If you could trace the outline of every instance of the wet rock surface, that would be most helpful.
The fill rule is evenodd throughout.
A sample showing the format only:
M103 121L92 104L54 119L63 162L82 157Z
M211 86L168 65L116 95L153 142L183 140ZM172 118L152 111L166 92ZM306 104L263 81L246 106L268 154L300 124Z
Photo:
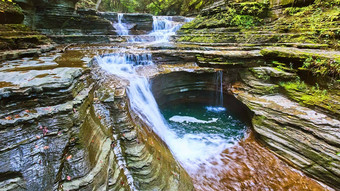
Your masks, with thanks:
M29 189L40 190L95 190L99 189L106 190L193 190L192 183L188 175L175 160L166 146L146 125L130 112L125 91L127 84L117 78L109 77L104 80L101 69L94 67L92 71L84 64L88 62L87 58L96 54L96 50L89 50L80 47L75 50L69 50L64 53L53 52L47 53L38 59L29 59L6 61L1 64L1 93L0 136L3 141L0 150L1 172L0 188L4 190L25 190Z
M300 169L307 174L339 190L339 128L339 86L337 74L329 72L338 66L339 58L338 45L328 38L311 31L315 19L305 11L294 13L288 16L283 12L289 10L288 6L294 3L302 9L315 9L324 5L309 1L270 1L266 10L270 11L272 15L259 15L246 13L242 7L248 6L258 7L250 2L218 1L202 11L198 18L191 23L184 25L175 38L176 41L187 46L196 46L216 48L237 47L244 52L242 56L252 52L260 51L261 56L255 57L238 56L226 58L222 56L208 56L204 54L196 56L197 63L202 66L212 66L216 68L223 68L225 72L232 68L238 71L238 78L233 82L231 87L224 87L249 107L255 114L252 120L256 139L290 164ZM228 19L239 18L246 15L251 15L252 22L258 18L265 18L265 22L256 24L252 26L241 26ZM318 30L323 28L333 31L333 21L326 20L318 26ZM338 9L338 5L332 8L325 8L324 11L330 14L334 9ZM237 13L231 18L230 9ZM299 24L295 27L291 27L290 23ZM334 39L340 39L335 34ZM320 74L322 69L325 75ZM320 13L319 18L324 16Z
M281 82L294 78L296 74L280 72L276 72L276 74L268 73L268 67L250 68L253 73L248 70L244 70L240 72L242 83L238 82L233 85L231 90L236 96L240 100L248 106L255 114L253 120L254 130L259 137L259 139L276 153L281 156L291 164L301 169L306 173L335 187L338 187L338 168L339 162L338 149L340 121L335 117L329 116L327 112L313 108L303 107L307 105L294 102L294 96L289 96L281 91L277 79ZM330 96L336 96L336 94L329 92ZM306 95L306 93L299 93Z

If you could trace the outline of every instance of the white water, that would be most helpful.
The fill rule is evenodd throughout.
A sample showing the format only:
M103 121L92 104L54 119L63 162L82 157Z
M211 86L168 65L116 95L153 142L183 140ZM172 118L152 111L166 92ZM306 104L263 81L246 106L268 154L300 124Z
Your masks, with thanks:
M117 18L118 16L118 23L113 24L113 25L116 30L117 34L121 36L128 35L129 35L129 29L128 29L126 24L122 23L123 15L122 13L118 13Z
M216 102L216 106L223 107L223 72L224 71L221 70L217 71L216 76L216 95L217 93L216 98L217 96Z
M146 37L144 40L143 35L132 36L128 36L128 37L127 41L132 43L139 42L147 42L160 43L169 42L170 37L174 35L175 35L176 31L180 29L183 25L185 22L189 22L193 20L193 18L186 18L184 19L184 23L182 22L177 22L173 21L173 17L169 16L153 16L153 28L152 32L146 35L147 39ZM123 15L124 14L120 13L118 15L118 23L115 23L114 26L115 27L118 34L118 35L125 36L129 35L129 30L126 23L122 23Z
M162 42L168 42L170 37L171 36L175 35L176 31L180 29L182 27L183 23L174 22L172 19L172 17L164 16L154 16L153 19L153 30L149 35L149 36L153 36L155 37L155 41L159 43Z
M182 116L174 115L176 116L172 116L169 120L174 122L183 123L196 123L207 124L216 122L219 119L217 118L213 118L210 120L209 121L197 119L197 118L189 116Z
M232 146L237 140L227 140L217 134L186 134L180 137L174 131L170 129L166 121L159 110L157 103L151 91L150 85L146 77L138 75L137 69L143 65L151 65L153 64L151 55L146 54L136 55L129 55L118 53L119 54L114 54L96 57L98 64L105 70L120 77L128 80L130 84L127 92L130 102L131 109L145 122L151 127L156 134L166 143L175 157L188 172L194 172L199 169L202 164L206 166L214 166L217 164L211 164L211 160L217 161L216 160L225 149ZM206 121L190 118L183 119L183 115L181 121L195 122L200 123L214 122L217 119L213 119L210 121ZM216 111L220 111L221 109L216 108ZM181 117L177 117L177 121Z
M221 112L226 111L226 108L224 107L218 107L208 106L206 107L207 111L218 113Z

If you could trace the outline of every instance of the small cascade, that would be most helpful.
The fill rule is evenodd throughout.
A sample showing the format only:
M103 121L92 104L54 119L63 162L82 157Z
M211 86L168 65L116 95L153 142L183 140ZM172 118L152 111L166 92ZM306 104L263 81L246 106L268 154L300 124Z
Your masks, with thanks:
M128 35L129 35L129 30L126 25L127 24L122 23L123 15L122 13L118 13L118 23L113 24L113 25L116 30L117 34L121 36Z
M146 35L144 35L128 36L129 31L126 24L122 23L123 14L118 14L118 22L115 27L116 28L119 35L123 35L127 36L127 41L131 43L138 43L145 42L160 43L169 42L170 37L174 35L183 25L184 23L189 22L193 20L193 18L182 18L182 22L174 21L172 16L153 16L153 31Z
M156 37L155 38L155 41L158 42L166 42L168 41L170 36L173 35L175 35L175 32L180 29L180 28L183 24L178 23L173 21L172 18L173 17L165 16L154 16L153 19L153 31L148 35Z
M215 103L217 107L223 107L223 72L224 71L220 70L216 72L216 80L215 78L216 84L216 103Z

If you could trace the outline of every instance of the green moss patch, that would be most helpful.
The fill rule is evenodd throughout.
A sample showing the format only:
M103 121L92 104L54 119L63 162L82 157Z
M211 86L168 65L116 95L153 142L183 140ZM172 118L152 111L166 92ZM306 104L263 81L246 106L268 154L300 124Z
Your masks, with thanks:
M333 47L339 47L339 40L340 32L339 28L340 16L340 7L339 9L340 1L338 0L316 0L313 4L303 7L294 7L296 6L289 7L284 10L284 15L280 16L278 20L274 22L274 29L279 32L308 33L304 35L297 37L289 37L281 39L282 42L290 42L313 43L329 44Z
M309 57L304 62L303 68L307 69L313 73L314 75L321 76L325 76L327 75L333 78L334 79L339 80L340 78L340 61L339 59L335 60L329 59L324 59Z
M340 116L340 104L339 102L340 98L337 94L330 90L322 89L316 84L315 86L311 86L306 84L305 83L298 80L299 81L291 82L281 82L280 85L283 89L285 94L290 98L300 103L301 105L309 107L313 109L319 109L333 116Z
M237 3L229 4L223 9L218 10L216 13L212 14L201 15L197 17L194 21L186 24L181 29L191 29L210 28L227 27L236 26L248 28L258 25L261 25L264 17L266 17L268 13L268 9L269 5L264 3L252 2L246 2L242 3Z
M16 4L11 1L5 0L0 0L0 24L19 24L23 22L24 16L22 12L22 9Z

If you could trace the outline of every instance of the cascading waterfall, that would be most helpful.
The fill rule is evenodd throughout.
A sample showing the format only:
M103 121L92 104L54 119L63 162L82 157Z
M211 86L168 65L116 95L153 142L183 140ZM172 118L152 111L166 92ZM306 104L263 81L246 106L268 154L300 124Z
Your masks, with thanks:
M177 30L178 30L182 27L185 22L189 22L193 20L193 18L185 18L184 17L183 22L179 22L173 21L173 17L169 16L153 16L153 31L145 36L151 37L144 39L142 36L144 35L130 36L127 37L127 41L131 43L142 42L150 42L150 39L152 39L151 42L156 43L168 42L170 37L175 34ZM118 13L118 23L115 23L114 26L116 28L118 35L125 36L129 35L129 30L126 23L122 23L123 15L122 13Z
M160 111L156 101L153 95L147 78L138 74L138 68L143 67L143 65L153 65L151 54L132 54L116 53L113 54L96 57L98 64L105 70L111 73L129 81L129 86L127 91L130 102L130 107L147 125L151 127L156 134L166 143L175 157L183 166L187 171L192 172L199 168L202 164L216 166L210 163L211 158L216 159L225 149L233 145L238 140L229 139L218 133L213 134L207 133L192 133L180 135L170 128ZM216 122L217 119L213 119L205 121L186 117L185 120L188 122L202 123L204 124ZM175 120L183 120L183 116L179 116L178 119L172 119ZM221 111L212 109L211 111L219 112ZM211 108L207 108L209 111Z
M153 31L148 35L156 37L155 38L155 41L158 42L168 42L170 36L175 35L176 31L180 29L183 24L182 23L174 22L172 19L172 17L166 16L154 16L153 19Z
M118 19L118 22L114 24L113 25L116 30L117 34L121 36L128 35L129 35L129 30L126 25L125 23L122 23L123 15L122 13L118 13L117 15Z

